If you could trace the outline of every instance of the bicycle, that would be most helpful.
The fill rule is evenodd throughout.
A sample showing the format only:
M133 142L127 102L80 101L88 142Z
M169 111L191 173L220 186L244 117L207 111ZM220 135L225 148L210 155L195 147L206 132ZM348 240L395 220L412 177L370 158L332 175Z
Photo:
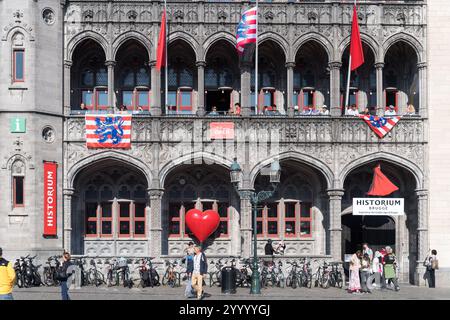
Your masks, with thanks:
M305 257L301 262L300 265L300 270L301 268L300 275L300 282L302 287L312 288L312 272L311 265L310 261L306 261Z
M56 278L57 274L57 271L61 264L59 260L62 256L52 256L47 259L47 260L46 264L48 265L44 267L44 271L43 275L44 281L43 280L44 285L49 286L58 286L59 282Z
M166 260L165 263L167 267L167 268L163 277L162 282L163 285L167 285L172 288L177 287L175 286L180 286L179 279L179 274L175 269L176 264L177 266L177 262L175 260L172 264L170 261Z
M249 259L246 259L242 261L243 263L241 267L242 268L237 269L236 272L236 285L242 287L246 287L251 286L251 276L249 273L249 268L251 272L251 263Z
M222 262L222 259L219 259L217 262L211 261L211 265L214 265L216 270L208 273L210 282L210 287L214 286L212 285L220 287L221 285L221 271L224 266Z
M23 288L24 286L24 274L25 276L24 267L24 257L21 257L18 259L15 261L13 269L14 268L16 275L16 284L19 288Z
M154 258L144 258L140 260L140 264L137 268L139 269L140 279L140 285L143 289L144 288L148 286L153 288L154 286L158 286L160 285L159 280L159 276L156 270L153 266L151 260ZM135 262L139 262L139 259L138 261Z
M89 282L89 283L93 284L97 287L105 283L104 275L97 269L97 267L96 263L94 259L91 259L90 262L91 267L88 272L87 274Z
M298 265L295 261L293 262L288 262L286 263L291 265L291 267L290 271L286 279L286 286L291 287L296 290L297 286L301 286L301 283L298 271L297 272Z
M343 287L343 275L341 271L340 270L340 264L338 263L331 263L331 269L329 281L331 286L336 287L342 289Z
M40 265L36 266L33 264L33 260L37 257L36 256L32 257L27 256L22 270L24 275L24 284L26 288L33 286L40 286L42 283L41 277L38 271L38 269L42 266Z

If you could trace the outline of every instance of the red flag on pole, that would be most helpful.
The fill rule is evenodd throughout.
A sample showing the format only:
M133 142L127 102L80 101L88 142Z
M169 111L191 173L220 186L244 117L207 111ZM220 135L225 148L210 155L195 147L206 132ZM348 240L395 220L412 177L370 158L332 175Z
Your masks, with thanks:
M356 5L354 5L353 10L352 26L351 39L350 47L351 65L351 71L353 71L364 63L364 57L361 39L359 29L357 12Z
M385 196L390 194L399 189L399 188L392 183L381 171L381 168L380 163L378 166L374 168L374 174L372 184L369 191L368 190L367 195L376 196Z
M157 58L156 69L161 71L161 67L166 65L165 64L166 36L166 12L164 9L161 21L161 25L158 43L157 50Z

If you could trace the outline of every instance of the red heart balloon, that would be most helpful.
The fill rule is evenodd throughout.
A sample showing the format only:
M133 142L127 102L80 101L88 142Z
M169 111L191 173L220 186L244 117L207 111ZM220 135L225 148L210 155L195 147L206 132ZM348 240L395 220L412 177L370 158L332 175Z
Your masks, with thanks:
M185 217L186 223L189 228L195 236L200 242L204 242L218 227L220 223L220 216L216 211L212 210L207 210L203 212L197 209L192 209L187 212Z

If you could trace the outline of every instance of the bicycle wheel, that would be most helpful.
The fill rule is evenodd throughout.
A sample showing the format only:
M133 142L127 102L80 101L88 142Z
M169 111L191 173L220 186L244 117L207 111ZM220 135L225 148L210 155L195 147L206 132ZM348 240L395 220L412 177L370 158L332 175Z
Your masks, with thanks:
M291 287L294 289L296 289L298 285L298 280L297 276L293 276L292 278Z
M286 287L290 287L292 284L292 276L293 275L289 274L285 281L285 283Z
M286 283L284 282L286 282L284 276L280 275L278 277L278 286L281 288L285 288Z
M16 278L16 284L19 288L23 288L23 284L24 286L23 281L22 274L20 273L19 272Z
M34 273L33 283L34 281L34 286L41 286L42 282L40 274L37 272Z
M325 289L328 289L330 286L330 279L328 274L324 275L322 277L321 287Z
M337 272L336 283L336 287L337 287L341 289L343 288L343 276L341 272L339 272L338 274Z

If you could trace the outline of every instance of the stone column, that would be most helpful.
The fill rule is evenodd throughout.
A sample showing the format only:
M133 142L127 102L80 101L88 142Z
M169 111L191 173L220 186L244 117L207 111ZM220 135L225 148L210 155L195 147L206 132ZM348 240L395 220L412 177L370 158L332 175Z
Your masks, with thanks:
M251 105L250 101L251 91L251 64L247 62L243 62L242 64L241 62L241 112L242 116L250 116L251 112Z
M241 240L240 238L241 248L241 256L245 258L251 257L252 253L252 205L250 199L248 195L240 197L240 210L241 208L240 217L240 232ZM240 191L244 191L242 188ZM245 191L251 191L250 189Z
M197 61L196 64L197 68L198 82L197 88L198 86L198 94L197 111L197 115L202 117L205 113L205 96L204 75L204 70L206 65L206 61Z
M385 107L383 101L383 73L384 63L382 62L376 62L374 66L376 70L376 95L377 109L376 111L377 115L383 115Z
M287 113L289 117L293 117L294 115L294 107L292 103L293 99L293 94L294 88L293 90L294 84L293 86L294 76L294 72L295 62L288 62L286 63L287 73L287 96L286 94L287 100L286 106L287 108Z
M114 70L116 63L115 61L106 61L105 64L107 66L108 72L108 104L110 109L114 110L115 104L115 95L114 76Z
M419 106L414 106L416 109L416 113L417 111L417 107L419 108L418 112L422 117L426 117L428 116L427 95L427 66L426 62L422 62L417 64L419 80L419 86L418 90L419 98Z
M344 194L344 189L328 189L327 193L329 197L329 231L330 237L329 241L330 254L335 262L340 262L342 259L342 250L341 248L342 244L342 240L341 236L342 232L341 221L341 201Z
M71 93L72 95L71 88L71 73L72 61L66 60L64 62L64 112L66 115L70 114L71 106Z
M151 115L155 116L159 116L162 114L161 97L161 76L160 72L156 68L156 61L151 61L150 60L149 65L151 69L151 97L150 102L151 104L150 109Z
M428 190L424 189L417 189L416 192L418 208L417 215L418 215L417 242L417 256L416 277L415 281L417 285L426 285L423 277L425 270L423 263L428 253L429 248L428 227Z
M161 255L162 241L162 223L161 219L162 209L162 204L161 202L163 193L163 189L148 189L148 194L150 201L150 225L149 236L148 238L150 243L149 252L150 256L154 257L158 259Z
M330 75L330 114L333 116L341 116L342 114L340 99L340 70L342 63L338 61L333 61L329 63Z
M63 229L64 233L64 242L63 240L64 249L70 252L72 252L71 242L72 222L71 218L72 210L71 206L72 202L72 198L74 194L75 189L63 189L64 203L63 213L64 225Z

